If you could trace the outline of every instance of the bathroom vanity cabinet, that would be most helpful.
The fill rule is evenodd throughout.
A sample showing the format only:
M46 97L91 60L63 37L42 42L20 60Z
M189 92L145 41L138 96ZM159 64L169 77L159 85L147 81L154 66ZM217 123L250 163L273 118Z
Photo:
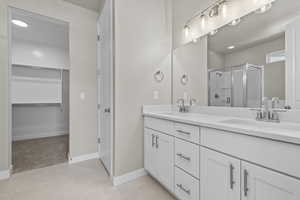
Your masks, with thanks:
M146 116L144 121L145 139L145 169L174 195L179 199L184 200L263 200L271 199L274 200L296 200L300 199L300 145L266 138L242 134L237 132L233 132L204 127L177 122L170 120L165 120Z

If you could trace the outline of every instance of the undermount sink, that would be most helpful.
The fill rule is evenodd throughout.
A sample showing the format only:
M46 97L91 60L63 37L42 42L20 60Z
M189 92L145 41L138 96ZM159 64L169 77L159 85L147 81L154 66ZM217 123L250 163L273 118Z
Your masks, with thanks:
M300 125L291 123L277 123L263 122L252 120L233 119L228 120L224 120L219 122L222 123L230 125L236 125L249 126L259 128L265 129L263 128L272 129L280 129L294 131L300 131Z

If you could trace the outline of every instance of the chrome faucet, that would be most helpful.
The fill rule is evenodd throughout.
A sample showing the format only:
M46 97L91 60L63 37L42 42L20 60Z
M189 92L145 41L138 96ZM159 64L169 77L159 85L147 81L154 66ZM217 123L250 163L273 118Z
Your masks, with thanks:
M183 98L181 98L177 100L177 103L179 108L179 112L184 113L185 113L189 112L191 107L196 103L196 99L191 98L188 103L187 105L185 101Z
M266 96L263 100L263 104L261 108L257 109L250 109L257 111L256 120L259 121L272 122L276 123L280 123L280 118L278 113L281 112L287 112L287 109L278 109L277 110L276 105L280 103L280 101L278 97L273 97L271 101L272 102L272 106L270 110L269 105L269 100Z

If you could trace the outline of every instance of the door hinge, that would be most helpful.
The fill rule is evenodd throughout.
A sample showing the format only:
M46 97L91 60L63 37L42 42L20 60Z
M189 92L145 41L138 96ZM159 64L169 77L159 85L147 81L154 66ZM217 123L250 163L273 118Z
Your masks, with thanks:
M101 105L99 103L97 106L98 111L99 110L101 109Z
M97 140L98 144L102 143L101 142L101 139L99 137Z

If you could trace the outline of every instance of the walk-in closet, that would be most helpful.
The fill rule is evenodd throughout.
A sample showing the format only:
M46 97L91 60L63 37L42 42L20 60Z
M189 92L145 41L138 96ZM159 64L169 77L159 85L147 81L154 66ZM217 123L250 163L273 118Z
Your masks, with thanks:
M11 68L10 81L10 94L11 110L12 168L14 173L45 167L56 164L66 162L68 158L69 144L69 70L70 66L69 57L69 41L68 24L60 21L17 9L11 9L10 18L11 16L10 34L11 38L10 47Z

